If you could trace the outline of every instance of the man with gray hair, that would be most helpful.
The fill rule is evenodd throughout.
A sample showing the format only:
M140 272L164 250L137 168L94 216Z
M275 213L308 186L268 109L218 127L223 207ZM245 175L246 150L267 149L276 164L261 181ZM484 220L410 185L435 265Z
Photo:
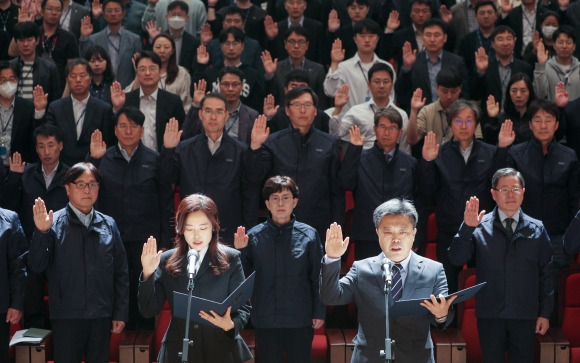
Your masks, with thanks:
M389 300L390 305L396 300L425 299L421 304L427 309L422 316L390 317L390 337L396 341L394 351L396 359L405 362L434 362L433 347L429 329L431 325L443 328L451 322L454 312L449 309L455 297L445 300L448 289L443 266L439 263L418 255L412 251L418 217L415 207L407 200L395 198L384 203L375 209L373 218L382 251L379 255L355 262L347 275L339 280L340 268L340 258L347 251L349 238L343 239L341 227L334 222L327 231L326 240L326 254L323 259L321 271L320 294L322 302L328 305L344 305L354 300L359 309L359 321L358 334L354 339L355 347L351 362L384 362L379 353L383 348L386 336L384 319L385 311L383 266L387 263L392 266L392 285Z
M549 327L549 318L554 304L552 274L552 248L548 234L542 222L527 215L519 208L522 204L525 191L525 183L521 173L511 168L501 168L493 174L491 194L497 205L490 213L485 214L485 210L479 211L479 198L471 197L465 205L464 220L449 249L449 261L457 266L461 266L466 263L475 255L477 268L477 282L488 282L475 297L475 311L483 362L488 363L504 361L507 348L509 362L533 362L535 334L545 334Z

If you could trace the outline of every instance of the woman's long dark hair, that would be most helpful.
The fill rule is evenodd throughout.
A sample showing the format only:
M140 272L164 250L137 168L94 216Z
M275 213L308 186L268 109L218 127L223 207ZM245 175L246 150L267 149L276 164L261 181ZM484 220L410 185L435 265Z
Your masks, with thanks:
M173 51L171 55L168 60L167 69L166 84L172 84L175 80L179 72L179 67L177 63L176 56L176 48L175 43L173 39L169 34L165 33L160 33L153 40L152 44L153 50L156 41L160 38L164 38L170 41Z
M505 99L504 112L508 115L519 114L515 107L511 98L510 91L511 86L515 83L519 81L524 81L528 89L529 93L529 98L526 104L526 108L528 108L530 104L535 98L535 94L533 86L532 81L528 75L521 72L519 72L512 75L506 89L506 95Z
M93 45L88 48L84 54L84 58L89 62L93 57L102 59L106 61L106 67L103 73L103 81L111 83L115 80L115 76L112 67L111 60L107 51L102 47L98 45Z
M211 266L213 274L218 275L229 269L229 258L225 250L225 246L219 242L219 232L220 228L218 220L218 210L214 201L208 197L200 194L192 194L183 199L180 203L177 210L175 218L175 223L176 235L174 239L174 245L177 250L168 260L165 267L166 271L172 276L177 276L185 272L181 270L185 264L189 247L185 238L184 233L186 220L190 213L201 211L205 214L210 221L212 226L212 235L208 250L209 257L211 261Z

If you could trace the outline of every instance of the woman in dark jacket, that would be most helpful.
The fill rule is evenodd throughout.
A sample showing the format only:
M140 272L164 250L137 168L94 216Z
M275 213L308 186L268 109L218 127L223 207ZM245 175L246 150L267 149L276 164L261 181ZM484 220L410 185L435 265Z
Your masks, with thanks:
M173 291L186 293L189 279L187 272L188 266L188 251L193 250L199 253L195 269L193 295L205 299L222 302L245 280L239 252L222 244L218 240L219 230L217 205L209 198L199 194L193 194L183 199L178 208L175 219L176 229L175 248L165 252L157 251L156 240L150 237L144 246L141 260L143 267L138 296L140 312L146 317L153 317L160 312L167 298L174 317ZM244 362L252 357L248 348L239 334L249 319L249 305L244 305L236 311L232 311L230 306L222 317L212 311L199 313L209 324L190 324L189 337L194 343L189 348L189 360L197 362ZM158 359L160 363L183 361L177 354L181 351L185 328L185 320L173 317L163 340Z

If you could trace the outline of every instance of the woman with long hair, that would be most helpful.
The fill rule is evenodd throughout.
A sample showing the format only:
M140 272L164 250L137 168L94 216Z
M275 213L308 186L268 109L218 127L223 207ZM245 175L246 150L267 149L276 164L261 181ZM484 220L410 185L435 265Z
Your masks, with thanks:
M526 112L530 104L535 98L532 81L528 75L524 73L518 72L511 77L507 87L507 94L503 110L500 114L500 107L491 94L488 98L487 107L488 119L485 126L484 132L490 137L494 136L497 141L497 136L500 129L505 120L510 119L513 123L513 130L515 133L515 139L514 144L520 143L529 140L532 136L532 132L529 127L530 116Z
M152 50L161 58L162 64L160 71L159 88L178 95L181 99L186 113L188 112L192 102L190 93L191 89L191 77L186 68L178 65L176 56L175 43L172 37L167 33L160 33L153 39L152 46ZM136 76L134 81L125 90L135 90L140 86Z
M143 270L139 285L138 300L141 314L146 317L155 317L161 310L166 299L174 316L173 291L186 293L189 279L187 272L188 266L188 251L193 250L199 254L194 281L193 295L205 299L222 302L245 280L239 252L220 243L218 239L220 227L218 221L218 212L216 204L209 198L200 194L192 194L183 199L179 205L175 219L176 235L174 241L174 248L165 252L157 251L156 240L151 236L144 246L141 258ZM252 357L248 348L239 334L249 319L249 307L247 304L232 312L230 306L222 317L212 311L199 313L201 317L209 322L209 325L190 323L190 338L194 343L189 348L190 361L215 362L244 362ZM173 317L164 338L158 359L160 363L182 361L178 355L182 348L186 321Z

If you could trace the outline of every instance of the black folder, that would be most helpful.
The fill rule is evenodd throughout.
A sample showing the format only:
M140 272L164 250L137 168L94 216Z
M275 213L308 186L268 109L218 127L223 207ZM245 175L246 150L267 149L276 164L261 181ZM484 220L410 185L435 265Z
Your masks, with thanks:
M208 312L212 310L221 316L225 313L228 307L232 307L231 311L232 313L238 309L249 300L252 295L255 277L255 272L254 272L240 284L223 302L217 302L194 296L192 297L190 318L192 322L200 323L208 325L213 325L212 323L204 319L199 316L200 311ZM188 294L186 294L174 291L174 316L177 318L186 319L187 314Z

